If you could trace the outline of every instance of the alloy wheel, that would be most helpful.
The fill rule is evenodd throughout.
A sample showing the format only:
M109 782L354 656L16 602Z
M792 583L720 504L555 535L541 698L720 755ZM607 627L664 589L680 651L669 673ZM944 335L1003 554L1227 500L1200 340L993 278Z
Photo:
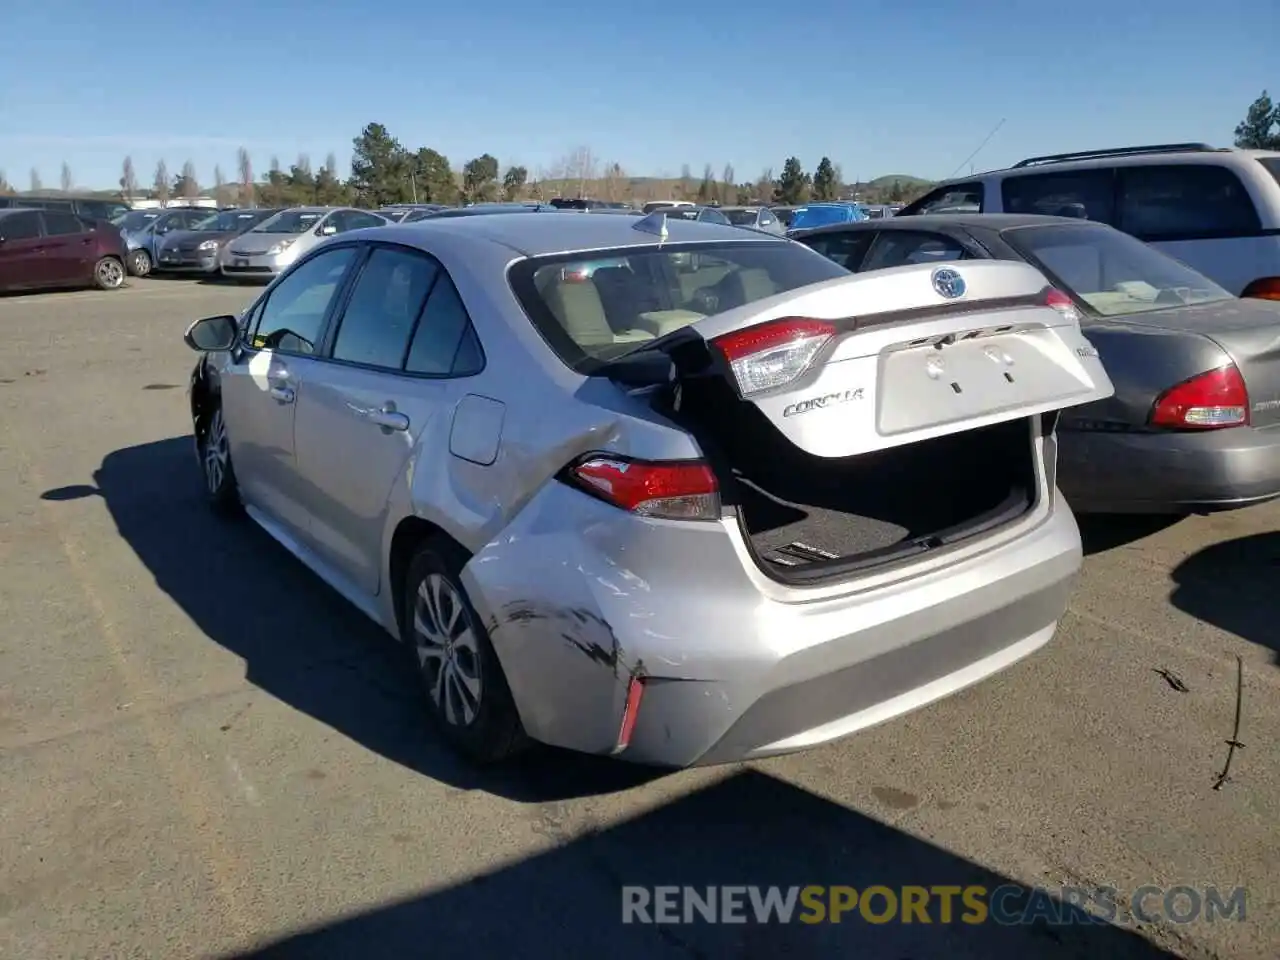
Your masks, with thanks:
M222 411L219 407L212 415L205 440L203 461L207 485L210 493L216 496L221 488L227 473L229 457L229 444Z
M124 280L124 268L116 259L105 258L99 264L97 270L98 279L103 288L114 289L122 285Z
M419 585L413 608L413 631L418 662L433 703L445 721L452 726L467 727L474 721L480 709L483 692L479 647L469 611L458 589L444 576L432 572Z
M136 276L143 277L149 275L152 266L150 257L144 250L139 250L132 253L131 262L132 271Z

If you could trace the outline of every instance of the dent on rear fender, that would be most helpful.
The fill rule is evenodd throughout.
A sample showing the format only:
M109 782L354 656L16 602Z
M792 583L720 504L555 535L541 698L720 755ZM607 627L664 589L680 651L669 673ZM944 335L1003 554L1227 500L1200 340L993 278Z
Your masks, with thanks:
M582 529L571 517L552 517L535 504L473 557L463 573L464 586L483 619L505 673L525 729L534 738L551 744L594 753L609 753L615 748L629 680L648 674L644 662L628 651L608 619L597 592L625 601L628 588L643 594L643 586L628 585L626 572L613 569L583 544ZM635 603L646 606L648 597L641 597Z

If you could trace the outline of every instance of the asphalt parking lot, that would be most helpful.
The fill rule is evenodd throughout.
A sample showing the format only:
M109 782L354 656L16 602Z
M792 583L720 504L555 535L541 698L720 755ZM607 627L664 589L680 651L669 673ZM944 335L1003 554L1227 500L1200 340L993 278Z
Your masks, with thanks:
M1157 525L1089 525L1089 555L1070 613L1052 645L994 680L841 744L774 761L656 777L617 764L542 752L501 773L475 775L456 764L426 736L414 689L392 643L252 526L214 521L201 505L183 392L193 359L179 338L189 320L243 307L252 289L150 279L121 290L0 298L0 833L0 958L372 957L857 958L1274 957L1280 952L1280 745L1280 505ZM1244 920L1022 926L866 922L852 915L839 925L621 925L622 885L985 885L1247 888ZM1237 703L1237 656L1244 673L1240 748L1219 790Z

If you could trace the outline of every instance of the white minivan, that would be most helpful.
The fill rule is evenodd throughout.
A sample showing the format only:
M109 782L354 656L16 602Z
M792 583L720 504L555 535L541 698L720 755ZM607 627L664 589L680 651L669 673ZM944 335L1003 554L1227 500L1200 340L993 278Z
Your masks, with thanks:
M1280 300L1280 152L1213 147L1207 144L1179 143L1051 155L1024 159L1010 168L944 182L900 212L899 216L933 213L1029 213L1076 217L1104 222L1149 243L1212 278L1236 295Z

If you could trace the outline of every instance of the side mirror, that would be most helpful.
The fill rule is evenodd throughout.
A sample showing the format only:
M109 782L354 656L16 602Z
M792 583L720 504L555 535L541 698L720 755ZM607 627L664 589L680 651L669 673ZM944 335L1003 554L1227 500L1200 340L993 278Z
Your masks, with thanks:
M337 227L332 224L324 224L316 230L316 234L319 236L334 236L337 232Z
M192 349L199 352L216 352L230 350L236 342L239 333L237 320L234 316L222 315L199 320L193 323L184 334L184 342Z

